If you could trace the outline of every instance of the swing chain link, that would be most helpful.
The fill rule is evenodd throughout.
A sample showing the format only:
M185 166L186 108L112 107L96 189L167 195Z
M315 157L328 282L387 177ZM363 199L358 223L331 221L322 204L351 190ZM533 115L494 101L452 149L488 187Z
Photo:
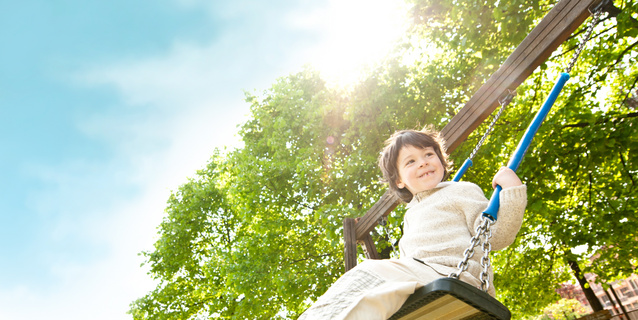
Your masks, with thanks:
M481 260L482 271L480 275L481 285L481 289L486 292L489 288L489 269L491 265L489 254L491 250L491 245L489 241L492 235L490 226L495 223L489 218L485 216L482 216L481 224L476 229L476 234L471 238L469 247L464 252L464 258L458 265L458 271L450 273L448 277L458 279L463 272L467 270L469 261L474 255L474 248L482 244L482 247L484 254Z
M590 22L586 31L584 39L580 43L573 56L564 73L570 73L586 44L590 39L593 32L594 26L598 23L600 19L600 15L601 15L603 11L602 5L597 6L592 13L590 9L590 11L593 15L592 19ZM604 3L605 1L601 2Z
M483 235L483 250L484 254L481 260L481 265L483 269L480 275L481 285L481 289L486 292L487 292L490 286L490 273L489 273L491 265L490 255L491 251L491 244L489 240L492 236L491 226L494 222L490 219L486 217L482 218L489 222L487 222L485 233ZM485 221L482 222L485 223Z
M396 250L393 240L392 242L390 230L388 226L388 221L386 216L383 216L379 219L378 224L382 226L390 243L392 247L392 252L396 252Z
M472 160L478 151L493 129L497 121L500 117L504 109L511 101L515 95L515 91L510 91L509 88L507 94L503 97L498 99L498 101L501 106L492 120L489 125L486 132L481 138L469 156L469 159Z

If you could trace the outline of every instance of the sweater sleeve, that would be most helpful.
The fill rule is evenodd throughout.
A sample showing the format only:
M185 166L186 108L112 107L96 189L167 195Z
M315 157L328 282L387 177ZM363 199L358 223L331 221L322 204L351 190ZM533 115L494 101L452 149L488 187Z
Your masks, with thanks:
M492 237L490 241L493 250L500 250L508 246L513 243L521 227L525 210L527 203L527 189L525 184L520 186L512 187L502 190L500 196L500 204L498 214L498 218L496 222L492 227Z
M522 224L523 217L527 201L526 185L516 186L502 190L500 196L500 203L497 222L491 226L492 236L490 239L492 250L500 250L508 246L513 243ZM459 190L455 190L452 201L457 209L463 212L471 236L476 235L476 228L481 224L482 218L482 213L488 205L488 201L481 189L474 184L469 183L465 185L458 184Z

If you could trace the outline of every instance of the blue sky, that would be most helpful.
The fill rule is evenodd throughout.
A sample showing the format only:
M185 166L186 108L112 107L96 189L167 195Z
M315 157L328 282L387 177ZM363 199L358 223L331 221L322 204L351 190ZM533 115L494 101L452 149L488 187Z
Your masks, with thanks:
M0 242L0 319L128 319L128 305L154 287L137 253L152 248L168 195L206 163L214 148L236 145L236 126L246 119L249 106L243 102L244 90L259 92L269 87L277 78L300 70L306 63L314 66L337 84L353 80L361 66L380 58L400 31L402 14L398 1L328 0L316 1L282 0L264 1L146 0L130 1L28 0L16 1L0 0Z

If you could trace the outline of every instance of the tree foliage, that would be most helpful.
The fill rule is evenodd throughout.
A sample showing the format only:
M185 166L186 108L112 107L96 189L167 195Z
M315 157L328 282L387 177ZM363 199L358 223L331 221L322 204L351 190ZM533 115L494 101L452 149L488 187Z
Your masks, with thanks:
M216 151L207 165L170 196L154 251L144 253L152 277L158 281L158 288L132 303L130 312L135 319L294 319L343 273L342 219L362 216L385 192L375 161L386 137L396 130L432 124L441 129L556 2L539 0L483 1L413 0L414 26L390 56L351 90L330 87L310 68L277 80L267 91L245 95L251 107L251 118L239 128L243 147L225 152ZM555 107L539 131L518 173L527 185L529 202L523 227L514 245L494 255L498 298L514 312L514 318L535 315L546 306L559 299L555 289L572 276L567 261L577 261L584 272L594 272L602 283L633 273L638 263L636 246L638 163L638 84L636 16L638 1L614 1L614 9L598 24ZM478 183L489 193L491 177L506 161L583 34L580 28L553 56L520 86L514 101L476 157L475 164L463 179ZM462 163L486 127L480 126L452 156L456 163ZM392 238L400 237L403 207L398 207L390 218ZM387 243L380 230L373 234L382 250Z
M592 311L586 307L581 304L578 300L574 299L561 299L556 302L549 305L544 308L541 315L533 316L524 318L527 320L562 320L577 319L590 313Z

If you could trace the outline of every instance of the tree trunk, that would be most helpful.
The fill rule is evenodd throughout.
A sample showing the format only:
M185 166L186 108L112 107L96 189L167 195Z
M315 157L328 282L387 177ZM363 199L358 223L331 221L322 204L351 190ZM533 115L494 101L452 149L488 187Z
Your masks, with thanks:
M594 312L605 310L602 305L593 291L591 287L582 273L576 261L568 261L568 265L569 264L585 295L585 296Z

